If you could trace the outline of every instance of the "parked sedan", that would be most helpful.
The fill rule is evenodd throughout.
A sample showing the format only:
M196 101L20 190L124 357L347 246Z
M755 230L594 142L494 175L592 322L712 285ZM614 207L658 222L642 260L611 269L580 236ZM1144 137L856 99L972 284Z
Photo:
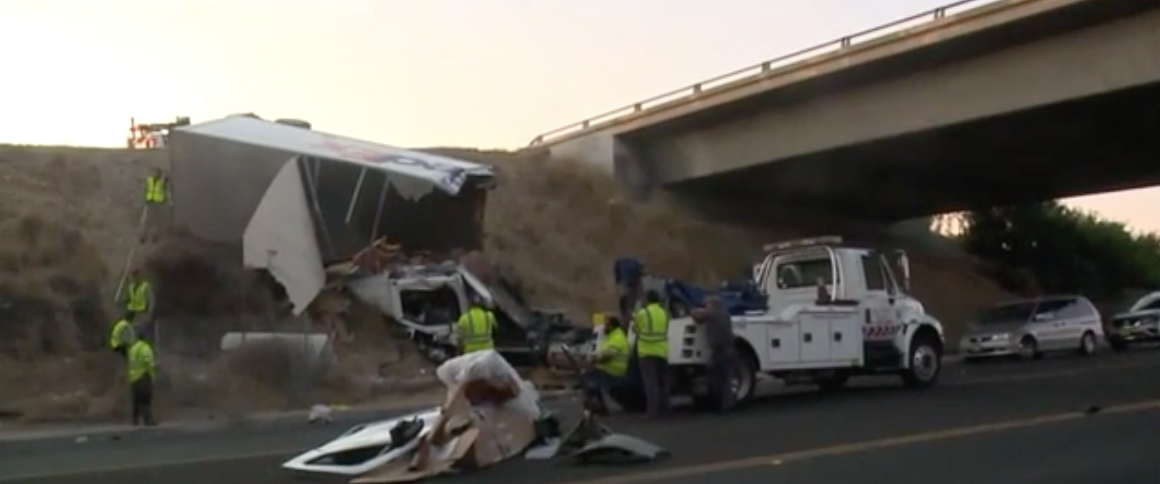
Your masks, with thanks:
M1084 296L1051 296L1039 298L1015 301L999 305L984 311L969 327L966 334L960 341L960 350L967 362L990 357L1019 357L1027 359L1038 358L1047 352L1076 351L1083 355L1090 355L1096 352L1099 341L1105 337L1101 317L1093 304Z
M1126 312L1113 316L1107 335L1107 339L1111 347L1116 351L1124 350L1131 344L1160 341L1160 292L1154 292L1141 298Z

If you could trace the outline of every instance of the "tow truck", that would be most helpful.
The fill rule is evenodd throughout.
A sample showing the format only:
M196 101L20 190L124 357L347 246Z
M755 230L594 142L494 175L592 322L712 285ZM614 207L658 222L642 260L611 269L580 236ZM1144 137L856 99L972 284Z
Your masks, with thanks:
M732 381L735 406L753 398L759 373L769 375L791 385L812 384L827 392L842 388L852 376L897 374L906 388L921 389L935 385L940 374L945 340L941 322L926 312L922 303L909 294L910 268L905 251L883 252L874 249L844 246L841 237L829 236L767 244L763 260L753 266L752 283L765 298L764 308L748 310L732 316L736 355ZM687 309L669 301L669 361L673 394L691 396L698 407L710 404L704 376L709 354L700 325L694 322ZM612 399L629 412L641 411L645 403L637 369L631 368L626 382L610 391Z

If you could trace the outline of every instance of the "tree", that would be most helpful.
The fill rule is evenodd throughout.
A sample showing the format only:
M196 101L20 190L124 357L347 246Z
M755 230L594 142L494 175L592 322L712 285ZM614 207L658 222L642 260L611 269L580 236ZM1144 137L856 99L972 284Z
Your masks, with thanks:
M1091 214L1067 207L1055 201L1037 203L972 211L964 216L965 228L962 239L966 251L1001 266L1000 282L1015 290L1027 290L1022 274L1029 274L1042 291L1056 293L1067 292L1084 294L1095 299L1115 298L1127 289L1160 288L1160 238L1153 234L1133 235L1123 224L1105 220Z

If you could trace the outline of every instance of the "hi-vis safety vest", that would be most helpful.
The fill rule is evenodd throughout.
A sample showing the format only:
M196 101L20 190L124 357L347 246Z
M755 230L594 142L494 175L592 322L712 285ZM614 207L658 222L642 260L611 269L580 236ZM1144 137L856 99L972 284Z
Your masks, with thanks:
M145 312L148 308L148 292L150 288L150 284L145 281L135 281L130 283L128 291L128 300L126 309L130 311L139 312Z
M464 354L494 348L492 332L496 324L494 314L481 308L472 308L458 319L458 335Z
M133 327L127 320L121 319L114 324L110 334L109 344L110 348L115 349L128 346L133 340Z
M155 176L150 176L146 178L145 197L146 202L155 203L166 203L166 184L164 178Z
M155 373L155 361L153 349L148 343L138 340L128 349L128 379L130 383L135 382L144 377L152 378Z
M668 341L668 331L669 317L667 311L657 303L652 303L640 309L633 315L637 333L637 351L638 357L658 357L667 359L669 354Z
M629 361L629 346L627 337L625 333L622 329L617 328L609 332L602 343L600 349L601 353L607 352L611 353L611 358L606 361L596 364L595 368L608 374L617 377L624 376L627 372Z

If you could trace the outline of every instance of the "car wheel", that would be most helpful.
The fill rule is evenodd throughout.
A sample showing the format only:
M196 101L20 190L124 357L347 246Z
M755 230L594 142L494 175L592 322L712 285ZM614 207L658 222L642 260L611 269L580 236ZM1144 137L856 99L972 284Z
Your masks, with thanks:
M1019 354L1022 359L1041 359L1043 355L1039 349L1037 341L1032 336L1026 336L1021 340Z
M1095 354L1097 350L1097 340L1095 334L1090 331L1084 333L1081 338L1079 351L1082 356L1090 356Z

